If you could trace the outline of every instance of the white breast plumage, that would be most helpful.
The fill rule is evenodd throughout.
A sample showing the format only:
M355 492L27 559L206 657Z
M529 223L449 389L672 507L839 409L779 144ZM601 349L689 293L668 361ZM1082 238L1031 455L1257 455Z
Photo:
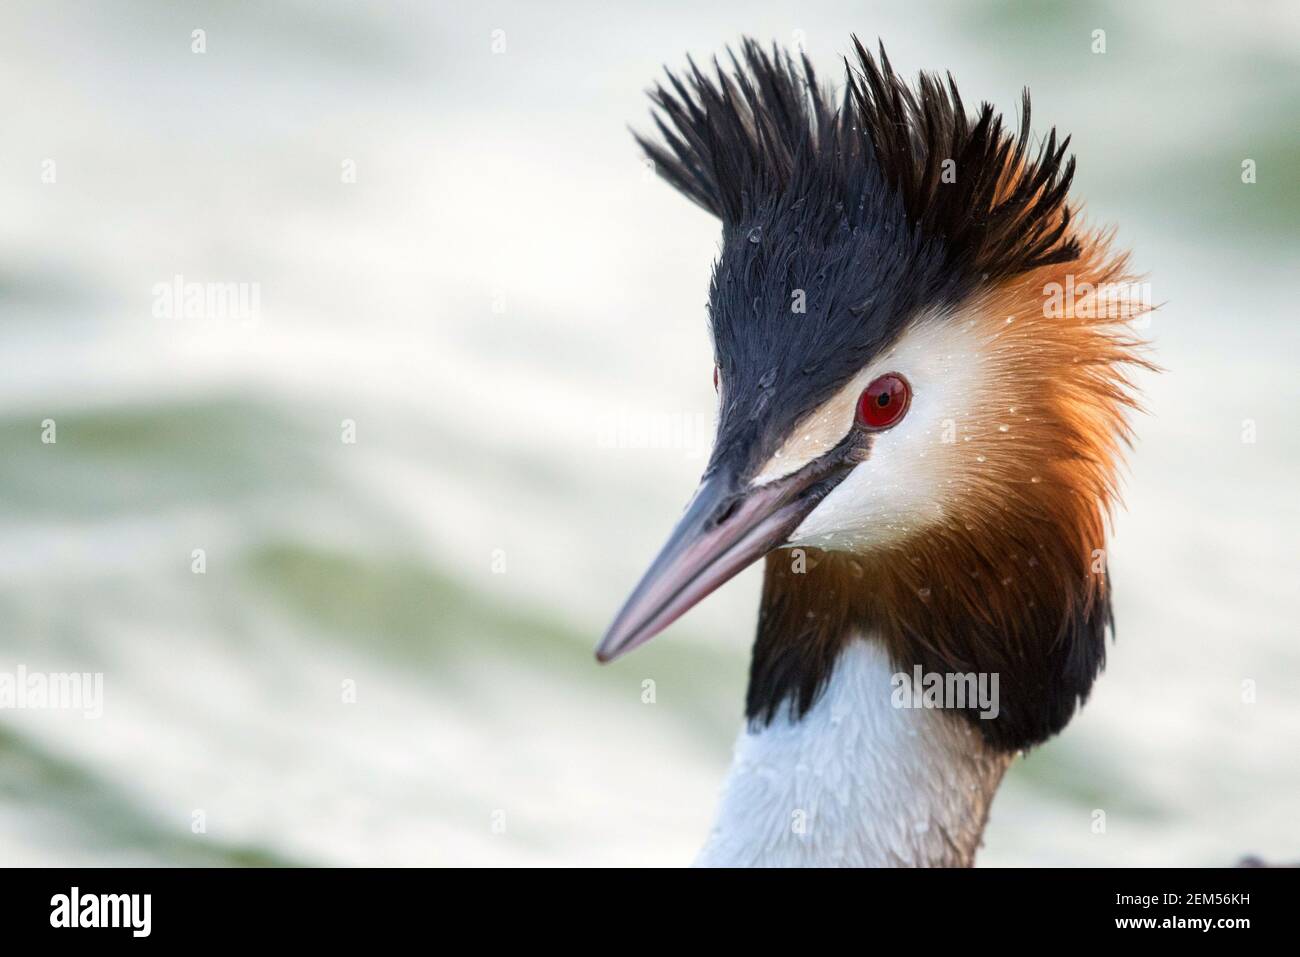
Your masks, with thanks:
M1011 757L988 748L968 721L945 711L895 707L892 697L892 667L882 647L875 641L853 640L842 651L826 691L800 721L779 717L766 728L741 733L713 832L696 861L697 866L969 866L977 849L990 802Z

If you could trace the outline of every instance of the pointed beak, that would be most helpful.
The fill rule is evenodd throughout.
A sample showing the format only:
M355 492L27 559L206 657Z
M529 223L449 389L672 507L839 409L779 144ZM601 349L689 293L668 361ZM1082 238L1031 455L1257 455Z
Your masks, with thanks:
M770 551L786 543L795 529L847 472L847 468L809 467L787 477L762 486L743 488L726 471L706 475L669 539L624 605L595 651L600 662L608 662L656 636L710 593Z

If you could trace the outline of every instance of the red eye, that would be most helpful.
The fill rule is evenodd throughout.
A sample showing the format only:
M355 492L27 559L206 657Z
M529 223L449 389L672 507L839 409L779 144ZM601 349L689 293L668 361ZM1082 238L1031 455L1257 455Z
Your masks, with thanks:
M720 376L719 367L715 364L713 372L713 382L716 392L720 391Z
M906 380L898 374L890 373L878 377L865 389L858 400L857 419L862 426L874 430L886 429L896 424L905 415L910 402L911 390Z

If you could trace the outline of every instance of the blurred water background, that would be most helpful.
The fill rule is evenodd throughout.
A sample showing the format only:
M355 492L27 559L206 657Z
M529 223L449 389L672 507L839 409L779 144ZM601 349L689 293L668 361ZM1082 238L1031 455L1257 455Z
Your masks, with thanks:
M710 56L743 33L804 44L826 79L838 78L851 31L884 39L899 69L952 69L967 99L1010 107L1029 84L1039 132L1052 122L1072 134L1089 218L1116 224L1162 306L1148 331L1167 374L1142 379L1148 399L1110 558L1120 632L1092 701L1066 734L1016 764L993 809L983 864L1225 864L1247 853L1300 860L1300 645L1297 641L1297 254L1300 9L1295 3L735 3L587 4L285 2L273 4L45 2L0 7L0 669L104 672L104 714L0 710L0 864L686 864L705 835L739 721L759 578L752 569L651 645L612 667L596 667L590 648L693 490L707 450L714 398L703 304L718 232L713 221L645 172L625 125L647 123L644 90L662 66ZM256 320L156 314L155 286L184 280L258 284ZM192 30L206 30L206 53L192 53ZM1257 162L1257 183L1241 183L1246 158Z

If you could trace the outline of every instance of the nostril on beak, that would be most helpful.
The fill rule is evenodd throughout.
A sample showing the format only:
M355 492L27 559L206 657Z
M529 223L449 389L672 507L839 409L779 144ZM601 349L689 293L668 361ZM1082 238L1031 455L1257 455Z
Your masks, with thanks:
M713 517L713 523L715 527L723 524L734 515L740 504L740 498L733 498L729 502L725 503Z

